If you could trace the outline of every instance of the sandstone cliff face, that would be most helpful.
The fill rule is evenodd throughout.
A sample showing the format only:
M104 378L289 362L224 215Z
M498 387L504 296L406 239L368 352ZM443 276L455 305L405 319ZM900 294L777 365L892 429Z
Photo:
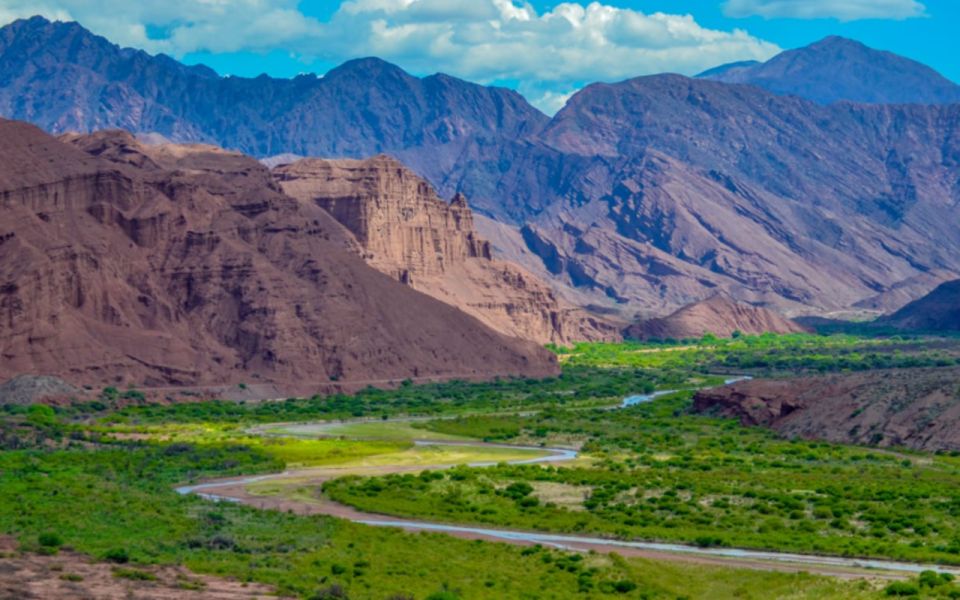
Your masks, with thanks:
M310 392L332 381L378 384L406 378L458 377L477 378L499 375L543 376L558 372L553 357L534 345L501 336L465 314L394 281L366 265L354 252L351 235L323 210L284 195L265 168L249 157L209 147L144 147L124 132L107 132L57 141L26 123L0 121L0 379L23 373L55 374L75 383L102 385L119 381L154 386L273 382L282 390Z
M322 207L354 234L364 257L370 265L403 283L461 309L502 333L539 342L567 343L575 340L618 339L615 327L560 302L551 289L536 277L512 264L492 259L489 241L481 240L474 227L472 212L464 196L457 194L449 204L443 201L429 184L391 157L379 156L366 160L339 160L305 159L273 169L274 177L286 193L305 202Z
M717 294L705 300L685 306L666 317L647 320L633 325L626 332L627 337L638 339L674 339L697 338L709 333L722 337L730 337L736 332L747 334L777 333L782 334L807 332L805 328L797 323L782 316L771 310L737 301L724 294Z
M475 258L491 259L489 244L479 239L474 231L472 215L464 197L459 195L449 204L442 201L430 185L394 159L382 155L366 160L334 160L306 159L275 168L273 172L276 179L287 194L299 199L312 202L324 209L353 233L373 266L403 282L414 282L421 277L443 274L450 266Z

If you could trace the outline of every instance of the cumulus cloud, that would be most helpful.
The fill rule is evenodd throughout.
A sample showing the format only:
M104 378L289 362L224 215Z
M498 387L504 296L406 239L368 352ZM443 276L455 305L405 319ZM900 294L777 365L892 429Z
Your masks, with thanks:
M867 19L890 19L899 20L926 15L926 6L917 0L727 0L724 5L724 11L727 16L739 18L753 16L760 16L766 18L796 18L803 19L832 18L844 21Z
M190 52L289 51L308 64L315 60L336 62L360 56L376 55L421 75L440 71L480 82L515 82L546 110L553 112L571 92L584 83L599 80L615 80L664 71L691 74L722 63L747 59L766 60L780 49L739 29L726 31L704 28L690 15L642 12L593 2L585 5L568 1L540 14L530 4L516 0L344 0L329 19L323 21L304 15L294 0L15 0L3 0L0 21L35 14L63 20L72 19L115 42L180 57Z

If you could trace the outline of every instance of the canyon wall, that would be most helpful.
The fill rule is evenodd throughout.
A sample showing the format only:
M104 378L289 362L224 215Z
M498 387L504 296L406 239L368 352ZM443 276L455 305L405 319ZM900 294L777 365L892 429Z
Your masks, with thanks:
M72 383L98 386L130 383L150 387L272 383L280 393L309 393L332 383L387 384L405 379L528 377L555 375L558 371L554 356L534 344L500 335L468 315L381 274L358 257L353 236L324 210L284 195L265 167L248 157L208 146L143 146L126 132L114 131L57 140L24 122L0 121L0 380L22 373L57 375Z
M577 340L620 339L617 327L561 301L549 286L534 275L513 264L492 258L490 244L477 234L466 198L458 193L449 204L441 199L430 185L395 159L383 155L364 160L340 160L306 159L274 168L273 175L286 194L323 208L354 234L364 257L370 265L413 288L460 308L501 333L543 343L567 343Z

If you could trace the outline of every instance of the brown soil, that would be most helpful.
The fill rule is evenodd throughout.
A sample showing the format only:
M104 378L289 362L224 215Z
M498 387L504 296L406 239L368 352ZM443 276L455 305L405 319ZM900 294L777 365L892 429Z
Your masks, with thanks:
M53 556L19 552L15 540L8 537L0 537L0 600L63 599L88 600L220 600L277 598L273 589L263 585L242 583L226 579L197 575L179 567L133 567L94 562L89 558L75 552L64 550ZM142 581L117 576L118 568L147 573L156 580Z

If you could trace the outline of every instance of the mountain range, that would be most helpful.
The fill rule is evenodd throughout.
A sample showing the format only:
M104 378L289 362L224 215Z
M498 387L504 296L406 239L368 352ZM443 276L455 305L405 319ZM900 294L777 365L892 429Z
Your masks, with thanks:
M263 158L279 155L362 158L386 152L429 181L443 197L465 192L478 216L479 233L493 242L493 252L548 280L565 301L625 320L661 315L718 293L792 314L842 313L917 298L942 281L959 276L960 244L955 226L960 219L960 106L952 103L957 87L925 66L839 37L784 53L765 63L723 67L696 79L666 74L586 86L551 119L510 90L478 85L440 74L418 79L375 57L350 61L320 77L306 75L291 79L221 77L203 66L188 67L166 57L118 47L74 24L52 22L36 17L0 28L0 115L30 121L53 133L121 127L139 134L158 134L177 142L209 142Z

